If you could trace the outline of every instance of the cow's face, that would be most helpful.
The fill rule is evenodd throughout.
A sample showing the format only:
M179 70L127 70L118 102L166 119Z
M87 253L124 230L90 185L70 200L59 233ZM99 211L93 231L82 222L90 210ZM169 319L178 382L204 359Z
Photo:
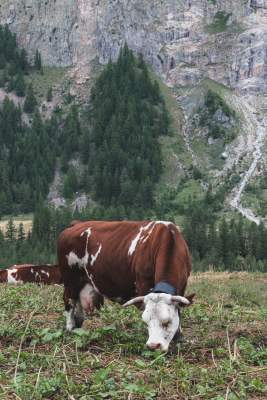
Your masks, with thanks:
M145 309L142 316L143 321L146 323L148 329L149 337L147 343L148 348L152 350L159 349L163 351L168 351L169 345L175 334L179 330L180 321L178 311L177 309L178 303L172 300L172 296L167 294L162 294L152 293L144 297Z
M144 302L144 311L142 315L142 319L147 325L149 337L147 343L148 348L152 350L158 349L162 351L168 351L169 345L175 334L178 330L180 325L180 321L178 309L180 303L187 305L191 303L187 298L180 296L174 296L163 293L150 293L148 295L134 299L125 304L125 306L140 302Z

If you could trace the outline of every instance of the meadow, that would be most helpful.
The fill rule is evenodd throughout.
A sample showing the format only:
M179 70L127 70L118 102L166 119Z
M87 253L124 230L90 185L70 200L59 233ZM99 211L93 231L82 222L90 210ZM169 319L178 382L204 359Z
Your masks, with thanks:
M64 332L62 288L58 286L40 287L30 284L16 287L4 284L0 286L0 399L8 400L15 399L25 400L54 399L78 400L122 399L133 400L142 399L175 400L198 399L231 400L247 399L252 400L267 399L267 276L263 274L233 273L208 273L192 275L187 292L196 292L197 296L194 305L183 310L182 322L184 341L178 344L173 342L169 354L148 351L145 346L147 336L145 327L141 320L140 312L135 307L124 309L119 305L107 302L99 314L95 313L84 325L82 329L77 329L71 334Z

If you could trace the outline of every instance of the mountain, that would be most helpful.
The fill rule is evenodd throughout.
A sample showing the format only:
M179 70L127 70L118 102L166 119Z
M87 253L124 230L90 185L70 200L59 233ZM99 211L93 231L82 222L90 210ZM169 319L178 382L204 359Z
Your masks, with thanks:
M225 187L225 208L227 212L237 209L249 219L258 223L266 218L267 183L266 178L266 129L267 87L266 83L267 65L267 0L165 0L145 1L109 0L48 0L44 1L30 0L2 0L0 8L0 24L7 24L11 30L17 34L18 43L25 48L32 60L38 48L41 54L43 65L60 68L65 75L65 81L70 82L70 93L78 98L86 94L96 74L109 59L116 60L121 47L125 42L137 53L141 52L158 78L165 94L167 103L173 117L174 137L161 140L166 164L160 187L176 187L183 179L187 180L178 194L178 200L186 200L192 193L197 196L211 184L215 190Z

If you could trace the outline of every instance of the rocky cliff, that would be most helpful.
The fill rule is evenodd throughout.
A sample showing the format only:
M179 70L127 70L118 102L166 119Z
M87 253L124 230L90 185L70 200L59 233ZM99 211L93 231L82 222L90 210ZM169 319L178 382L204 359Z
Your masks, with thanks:
M266 165L262 150L266 142L265 112L267 108L267 37L267 0L81 0L1 0L0 11L0 23L7 23L12 31L16 32L19 42L33 58L36 48L41 52L43 63L49 66L59 66L70 67L71 75L78 84L82 84L92 76L92 69L95 63L106 64L110 58L115 61L121 46L126 42L137 53L141 52L156 72L174 91L178 88L177 100L184 113L184 138L193 162L198 163L190 137L191 118L201 104L195 100L201 97L196 90L204 79L210 79L225 86L220 94L240 117L240 135L230 144L225 144L224 153L225 162L221 169L211 168L211 176L220 179L238 166L242 179L229 198L231 205L241 210L240 202L242 193L249 180L256 174L260 161L264 166L260 169L265 172ZM212 140L208 145L213 146Z
M137 52L142 52L149 63L171 84L186 84L195 83L204 77L212 78L232 87L247 90L266 90L265 80L267 60L267 0L156 0L152 1L134 0L2 0L0 7L0 22L8 24L11 30L17 33L19 42L32 56L37 47L41 52L44 63L51 66L78 66L84 74L90 74L90 63L96 59L105 64L109 58L115 59L122 44L127 41L130 47Z

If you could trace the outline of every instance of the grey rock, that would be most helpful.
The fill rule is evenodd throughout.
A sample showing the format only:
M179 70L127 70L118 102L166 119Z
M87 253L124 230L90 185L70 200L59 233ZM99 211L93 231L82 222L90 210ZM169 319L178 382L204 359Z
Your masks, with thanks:
M73 76L80 84L90 78L92 62L96 59L104 65L109 59L116 60L122 45L127 41L129 47L137 53L142 53L158 74L162 76L169 85L196 85L204 76L241 90L266 90L267 50L267 19L266 8L267 0L254 0L246 1L218 0L214 3L209 0L133 0L56 0L2 0L0 10L0 23L7 23L12 31L16 33L20 44L25 47L32 59L37 48L41 53L44 64L51 66L73 67ZM207 31L206 27L214 21L214 17L219 10L229 15L227 32L212 34Z

